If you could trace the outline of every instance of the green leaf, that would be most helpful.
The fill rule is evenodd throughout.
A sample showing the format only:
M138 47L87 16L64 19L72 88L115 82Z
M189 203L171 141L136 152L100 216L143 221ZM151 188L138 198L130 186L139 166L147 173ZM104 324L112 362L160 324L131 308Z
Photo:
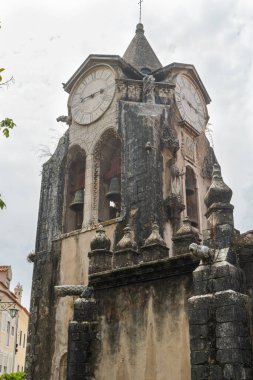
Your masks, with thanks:
M3 119L0 123L0 127L6 127L10 129L13 129L16 125L13 121L13 120L9 118L7 118Z
M0 72L3 72L5 69L4 68L0 68Z
M4 136L7 138L9 137L9 132L8 128L4 128L3 131Z
M0 196L0 209L6 208L6 204L4 202L1 198L1 193Z
M16 125L13 120L9 118L6 118L0 122L0 131L2 130L3 135L7 138L9 137L9 130L14 128Z

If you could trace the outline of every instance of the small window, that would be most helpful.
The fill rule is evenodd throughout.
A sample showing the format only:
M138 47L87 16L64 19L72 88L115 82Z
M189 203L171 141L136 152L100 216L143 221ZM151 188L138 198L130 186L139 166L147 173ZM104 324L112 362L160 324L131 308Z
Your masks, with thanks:
M9 346L10 340L10 321L8 321L7 324L7 331L6 342L6 346Z
M17 368L17 372L21 371L20 370L20 366L18 364Z
M7 372L7 366L4 366L4 372Z
M6 331L7 325L6 327L7 323L7 311L3 311L2 314L2 330L5 331Z
M23 367L22 365L21 371L23 372Z
M26 339L26 335L24 333L23 342L23 347L25 347Z
M11 335L14 336L14 326L12 326L11 331Z
M197 183L195 174L193 170L188 165L186 168L185 186L186 188L186 204L187 214L193 226L198 228L199 223L198 218L198 204L197 187Z
M22 331L20 331L20 335L19 339L20 337L19 342L20 347L22 344Z
M152 72L150 68L145 67L141 69L142 74L146 75L150 75Z
M0 365L0 374L2 371L2 365Z

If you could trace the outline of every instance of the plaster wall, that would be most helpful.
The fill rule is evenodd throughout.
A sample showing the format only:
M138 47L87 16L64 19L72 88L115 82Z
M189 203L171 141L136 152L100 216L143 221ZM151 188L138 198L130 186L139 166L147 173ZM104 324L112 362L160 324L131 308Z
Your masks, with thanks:
M66 235L62 238L61 247L61 254L59 270L59 279L57 285L88 285L88 267L89 263L88 258L88 253L90 250L90 241L95 235L95 227L93 229L75 232ZM69 296L57 298L55 306L55 315L54 342L54 352L52 360L51 376L49 380L63 380L59 378L60 363L63 356L67 351L67 344L68 336L66 333L69 323L73 318L73 308L74 300L78 297ZM113 246L114 238L114 233L117 223L115 223L105 226L106 234L110 237Z
M95 291L98 302L98 306L100 333L100 351L95 353L96 358L95 379L100 380L190 380L190 354L187 309L187 300L191 286L191 276L185 276L174 277L116 288Z
M24 371L25 365L26 348L27 344L27 336L28 328L29 316L25 310L21 309L20 310L18 314L18 328L17 341L16 343L18 344L17 348L17 352L15 356L15 360L14 371Z

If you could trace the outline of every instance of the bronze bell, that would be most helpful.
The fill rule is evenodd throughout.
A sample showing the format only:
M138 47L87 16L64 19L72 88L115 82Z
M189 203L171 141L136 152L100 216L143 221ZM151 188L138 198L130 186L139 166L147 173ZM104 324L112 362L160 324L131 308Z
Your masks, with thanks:
M106 194L106 198L110 201L115 202L119 202L120 200L121 195L120 192L120 182L119 177L114 177L110 179L109 190Z
M74 211L76 212L78 211L82 211L84 203L84 194L85 190L84 189L80 189L75 192L75 193L73 202L70 204L69 208Z

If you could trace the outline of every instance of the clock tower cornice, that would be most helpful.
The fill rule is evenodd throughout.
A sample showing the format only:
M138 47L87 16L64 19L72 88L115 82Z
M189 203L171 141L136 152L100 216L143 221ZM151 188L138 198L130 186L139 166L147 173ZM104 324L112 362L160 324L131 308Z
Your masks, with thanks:
M157 70L152 73L154 77L155 77L157 81L161 81L168 77L169 74L171 78L180 73L185 73L185 74L190 76L196 83L200 89L205 100L206 104L210 104L211 100L211 99L198 73L194 65L174 62L164 67Z
M75 84L86 71L95 65L101 64L105 64L113 66L118 66L123 72L127 77L138 80L142 80L143 76L142 74L118 55L103 55L93 54L88 56L88 57L76 71L69 80L65 83L63 85L64 90L68 93L70 93L72 89Z

